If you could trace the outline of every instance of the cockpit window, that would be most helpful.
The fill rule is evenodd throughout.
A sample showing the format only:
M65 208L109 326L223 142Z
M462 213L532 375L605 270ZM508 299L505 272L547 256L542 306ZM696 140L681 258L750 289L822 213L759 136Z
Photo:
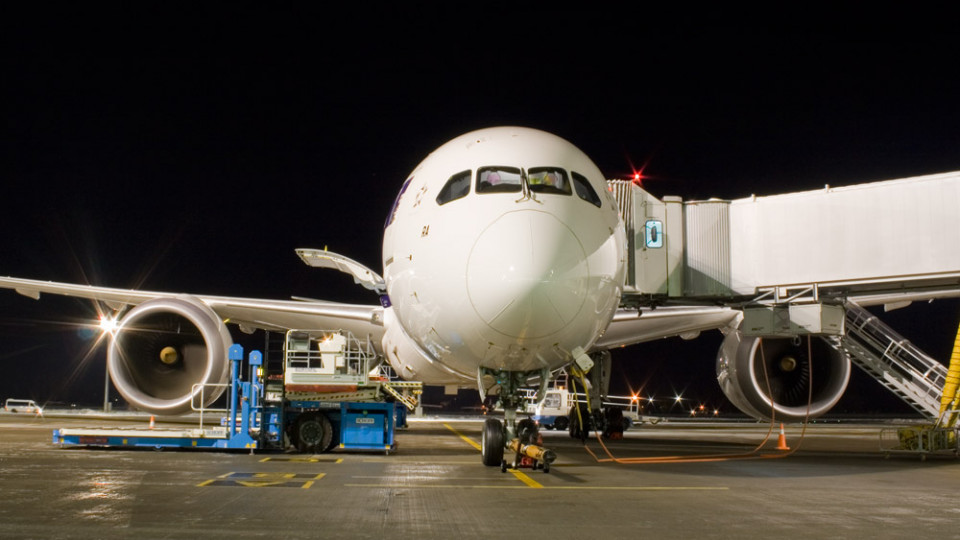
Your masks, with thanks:
M567 177L566 172L562 169L554 167L538 167L534 168L530 168L527 172L528 183L531 191L539 193L570 194L571 190Z
M478 169L476 193L507 193L520 192L522 188L522 178L520 169L513 167L485 167Z
M443 205L454 200L459 199L468 195L470 190L471 172L469 169L452 176L446 183L440 191L436 199L438 205Z
M575 191L580 198L598 207L601 207L602 203L600 198L587 179L583 176L573 171L571 174Z

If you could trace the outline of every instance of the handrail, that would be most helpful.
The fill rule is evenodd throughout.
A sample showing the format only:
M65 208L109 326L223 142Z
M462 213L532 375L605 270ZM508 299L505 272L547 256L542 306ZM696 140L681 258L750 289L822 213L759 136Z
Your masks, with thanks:
M217 413L224 414L229 413L229 409L212 408L208 408L203 405L205 402L205 391L208 386L213 389L220 388L227 389L230 385L223 383L199 383L192 385L191 404L191 410L199 413L199 428L203 430L203 416L205 412L210 413ZM194 404L199 393L200 403L199 408ZM224 392L221 389L220 393Z
M296 368L308 368L313 363L321 362L325 353L309 345L306 350L295 350L290 347L292 334L305 334L310 345L317 342L317 335L332 335L337 334L343 336L346 342L341 353L349 374L366 378L371 370L375 367L371 362L376 361L377 356L369 340L361 341L352 332L339 330L308 329L292 329L286 333L284 349L284 359L285 365ZM303 365L292 365L294 363Z
M940 396L946 377L946 367L926 354L875 316L852 301L846 303L845 325L846 333L842 338L828 341L831 345L846 353L855 363L919 412L933 419L938 416ZM887 375L893 373L893 378Z

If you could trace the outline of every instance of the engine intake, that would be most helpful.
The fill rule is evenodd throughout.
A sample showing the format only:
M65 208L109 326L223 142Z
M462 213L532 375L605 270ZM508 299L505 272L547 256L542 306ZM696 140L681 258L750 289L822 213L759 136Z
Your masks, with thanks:
M726 397L744 413L759 419L769 419L772 412L776 419L788 422L818 417L832 408L841 397L849 382L851 366L849 359L820 338L793 339L745 337L739 331L727 334L719 351L716 365L718 381ZM807 339L811 340L808 351Z
M228 350L232 343L230 335L222 321L209 307L196 298L182 296L173 298L157 298L138 305L123 318L115 333L107 358L108 371L117 390L132 406L156 414L183 414L191 410L191 403L199 404L200 389L196 384L225 384L229 374ZM203 393L203 406L210 406L223 392L226 386L206 387Z

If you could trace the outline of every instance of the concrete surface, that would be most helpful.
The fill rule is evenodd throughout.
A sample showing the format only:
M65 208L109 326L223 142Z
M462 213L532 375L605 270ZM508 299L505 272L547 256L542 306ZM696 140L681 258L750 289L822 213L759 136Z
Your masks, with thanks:
M750 454L770 429L758 424L673 424L633 428L625 440L607 443L616 457L718 456L674 463L600 464L566 433L544 431L545 444L560 455L549 475L529 469L505 472L480 465L480 421L431 420L412 422L410 429L398 432L398 449L394 454L338 453L312 455L58 448L50 443L54 427L137 425L143 422L49 419L6 414L0 420L0 538L255 538L564 538L855 538L960 537L960 510L955 503L960 477L960 463L951 456L933 456L923 461L916 455L896 454L888 458L879 450L880 425L815 425L808 428L798 452L775 451L778 433L775 429L761 454ZM800 441L800 426L787 428L786 441L794 449ZM605 458L595 441L588 446Z

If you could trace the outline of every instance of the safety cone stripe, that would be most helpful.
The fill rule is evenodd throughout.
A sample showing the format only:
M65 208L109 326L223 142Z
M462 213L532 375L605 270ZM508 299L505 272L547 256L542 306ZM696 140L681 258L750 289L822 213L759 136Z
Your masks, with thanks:
M780 425L780 431L778 439L778 444L776 448L778 450L789 450L791 449L787 446L784 428L784 424L782 422Z

